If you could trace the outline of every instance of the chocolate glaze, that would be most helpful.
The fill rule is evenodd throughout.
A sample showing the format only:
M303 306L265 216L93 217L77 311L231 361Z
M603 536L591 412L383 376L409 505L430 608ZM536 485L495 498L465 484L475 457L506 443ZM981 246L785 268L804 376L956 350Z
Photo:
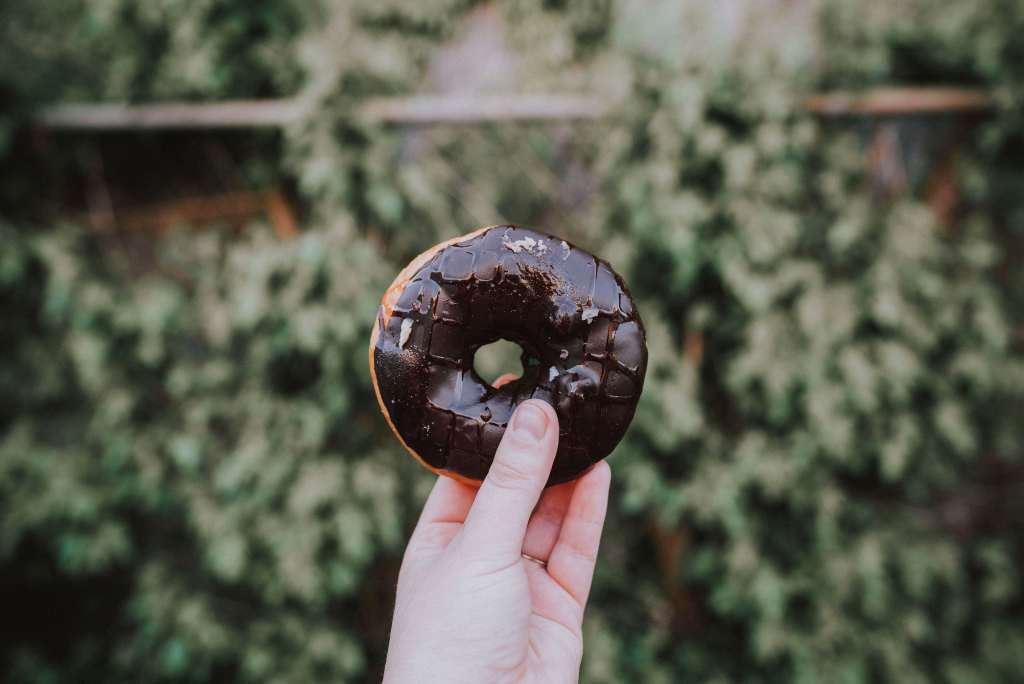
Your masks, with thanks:
M380 307L373 361L380 399L403 441L432 467L482 481L515 407L532 396L554 405L559 419L559 447L548 485L571 480L611 452L623 436L633 416L642 389L647 362L644 328L625 284L607 263L553 236L514 226L496 226L438 251L407 281L390 313ZM497 389L482 380L472 367L476 349L504 337L522 346L523 377Z

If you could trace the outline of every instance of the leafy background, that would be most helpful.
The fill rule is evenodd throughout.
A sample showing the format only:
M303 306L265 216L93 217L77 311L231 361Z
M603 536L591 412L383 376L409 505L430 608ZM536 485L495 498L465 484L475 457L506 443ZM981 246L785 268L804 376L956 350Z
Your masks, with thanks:
M648 328L651 364L640 412L611 461L615 478L610 516L586 626L585 682L1005 682L1024 673L1024 466L1021 249L1024 227L1024 8L1012 0L722 3L614 0L268 2L84 0L50 3L11 0L0 7L0 202L0 594L0 671L8 681L372 681L380 675L401 548L432 480L403 455L377 412L366 368L366 343L378 298L394 273L418 250L481 225L511 220L556 232L609 259L632 286ZM303 205L301 237L284 242L259 223L239 233L179 231L150 245L143 268L135 250L69 222L63 185L75 163L73 139L42 147L27 121L37 107L54 102L194 100L293 96L308 104L304 119L279 133L253 133L240 174L248 185L282 184ZM864 163L872 119L821 122L798 105L812 91L905 84L985 87L997 104L961 145L956 168L963 197L952 220L939 220L924 202L923 181L896 195L880 190ZM614 103L609 116L589 122L396 127L358 117L360 97L415 93L588 92ZM126 172L161 178L166 160L142 154Z

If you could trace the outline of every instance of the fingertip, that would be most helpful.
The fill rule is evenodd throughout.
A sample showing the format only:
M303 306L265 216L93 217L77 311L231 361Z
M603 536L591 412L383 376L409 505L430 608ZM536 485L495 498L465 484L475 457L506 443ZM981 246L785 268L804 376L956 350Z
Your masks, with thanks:
M492 384L495 389L500 388L504 385L519 379L519 376L512 373L507 373L498 377Z
M554 409L549 403L540 399L530 399L525 401L517 407L513 414L512 420L514 423L516 414L521 414L535 410L540 411L543 415L546 429L553 425L557 427L558 419Z
M610 485L611 475L611 470L610 466L606 461L602 460L592 465L576 478L573 482L591 488L605 484L605 486Z
M597 463L586 475L588 477L592 480L598 483L602 483L606 486L610 486L611 476L612 474L610 464L603 460Z
M541 399L532 398L523 402L520 406L535 406L546 413L550 421L557 421L557 416L553 406L549 403Z
M542 453L550 452L552 458L558 442L558 418L551 404L538 399L530 399L519 405L513 413L501 441L507 449L521 449L538 450ZM497 457L501 458L501 448Z
M600 461L579 478L574 496L576 507L582 506L589 509L606 507L610 490L611 476L610 466L605 461Z

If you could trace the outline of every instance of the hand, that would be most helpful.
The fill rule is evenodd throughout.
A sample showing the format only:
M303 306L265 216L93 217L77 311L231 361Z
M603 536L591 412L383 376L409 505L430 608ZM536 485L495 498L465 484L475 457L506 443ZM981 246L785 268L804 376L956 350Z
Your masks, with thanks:
M610 468L602 461L576 481L544 489L558 444L558 421L553 409L543 401L532 400L522 403L513 416L487 476L478 490L445 477L438 478L408 545L399 576L395 611L384 679L385 684L428 683L577 682L582 654L582 618L592 579L608 499Z

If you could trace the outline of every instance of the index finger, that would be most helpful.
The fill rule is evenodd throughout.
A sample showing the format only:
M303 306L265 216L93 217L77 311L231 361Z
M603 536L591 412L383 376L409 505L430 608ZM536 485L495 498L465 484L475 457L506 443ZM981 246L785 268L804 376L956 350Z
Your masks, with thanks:
M607 462L601 461L577 481L558 539L549 557L547 568L548 574L570 594L580 606L585 606L594 574L600 540L607 509L611 475Z

